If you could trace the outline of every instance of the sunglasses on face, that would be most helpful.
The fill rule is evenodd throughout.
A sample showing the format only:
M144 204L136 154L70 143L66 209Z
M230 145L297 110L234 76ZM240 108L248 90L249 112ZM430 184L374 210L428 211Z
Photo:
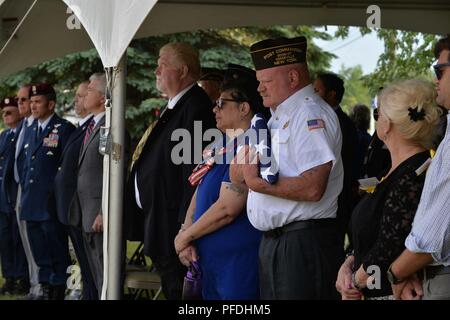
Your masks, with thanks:
M436 77L439 81L442 77L443 73L443 68L446 67L450 66L450 62L448 62L446 63L439 64L433 65L433 66L436 76Z
M23 98L25 97L19 98L18 97L14 100L17 102L22 102L22 103L27 101L30 99L27 98Z
M3 116L7 116L12 115L12 112L10 111L4 111L2 112Z
M216 105L220 110L223 109L225 102L229 101L230 102L239 102L237 103L243 102L235 99L233 99L220 98L216 100Z
M373 116L375 121L378 121L379 116L379 112L378 108L375 108L373 111Z

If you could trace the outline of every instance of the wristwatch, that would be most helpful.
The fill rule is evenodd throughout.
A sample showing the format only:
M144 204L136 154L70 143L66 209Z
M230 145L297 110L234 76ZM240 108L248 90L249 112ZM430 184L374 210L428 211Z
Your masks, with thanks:
M387 278L389 282L393 285L395 285L401 283L405 281L404 279L400 279L396 277L392 271L392 265L388 268L387 273Z

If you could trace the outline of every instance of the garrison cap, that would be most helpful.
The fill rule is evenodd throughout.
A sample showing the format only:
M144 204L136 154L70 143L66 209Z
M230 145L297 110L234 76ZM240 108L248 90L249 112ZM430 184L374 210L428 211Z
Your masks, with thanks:
M302 63L306 62L306 57L307 41L305 37L301 36L300 37L290 38L285 38L269 39L263 40L252 45L250 49L251 56L256 70L271 68L289 64Z

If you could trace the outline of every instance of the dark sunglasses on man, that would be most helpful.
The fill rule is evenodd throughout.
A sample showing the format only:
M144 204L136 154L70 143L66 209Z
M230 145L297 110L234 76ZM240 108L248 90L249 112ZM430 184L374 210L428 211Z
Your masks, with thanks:
M443 73L443 69L444 67L448 67L450 66L450 62L445 63L439 64L433 65L433 66L436 76L436 77L439 81L442 77Z
M24 102L28 101L28 99L24 97L18 98L17 96L15 99L16 102Z
M375 121L378 121L379 115L378 107L377 109L376 107L373 111L373 116Z
M3 116L7 116L12 115L12 112L10 111L3 111L2 114Z

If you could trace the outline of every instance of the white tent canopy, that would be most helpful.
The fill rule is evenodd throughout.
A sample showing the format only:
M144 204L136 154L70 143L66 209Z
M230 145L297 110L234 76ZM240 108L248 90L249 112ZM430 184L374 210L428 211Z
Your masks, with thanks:
M264 26L281 24L366 26L368 15L365 9L374 2L365 0L329 1L279 0L213 0L160 0L153 8L144 21L134 38L139 38L155 35L209 28L219 28L241 26ZM94 47L84 29L68 29L67 24L72 25L73 20L63 1L49 0L38 0L35 6L5 50L0 55L0 78L38 63L70 53L82 51ZM440 34L450 33L450 2L446 0L414 1L403 0L391 1L375 1L381 10L381 27ZM0 48L4 44L15 18L19 22L34 0L6 0L0 6L1 27L0 32L3 36L0 42ZM111 27L122 27L118 24Z
M155 5L156 0L59 0L0 0L1 35L0 46L0 78L41 62L73 52L77 52L93 47L92 39L105 67L109 67L107 73L109 80L108 91L113 89L112 96L113 108L107 107L107 124L103 129L110 130L111 149L105 156L104 185L108 190L103 198L104 205L112 211L110 224L107 219L106 224L114 236L106 248L105 255L107 261L105 268L109 299L119 299L121 290L119 278L120 260L120 228L122 200L120 196L123 192L123 165L125 84L126 62L125 58L120 59L132 38L139 38L153 35L209 28L219 28L241 26L264 26L277 24L308 25L340 25L365 26L369 16L366 9L373 3L362 0L349 0L345 2L318 2L295 0L231 0L227 1L187 0L182 1L162 0ZM450 3L446 0L436 0L417 2L398 0L394 3L384 0L376 2L381 10L381 27L417 31L428 33L446 33L450 31ZM87 32L77 22L65 3L71 7L86 28ZM109 197L110 193L117 196ZM107 228L103 234L108 234ZM105 288L102 293L105 298ZM106 271L110 266L111 272ZM112 112L110 120L108 115Z

